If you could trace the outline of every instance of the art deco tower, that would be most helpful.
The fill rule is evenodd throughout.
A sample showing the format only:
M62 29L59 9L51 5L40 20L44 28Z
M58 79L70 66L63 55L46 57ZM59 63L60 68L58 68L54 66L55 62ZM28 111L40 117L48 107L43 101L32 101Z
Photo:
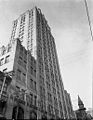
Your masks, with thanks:
M36 7L32 9L27 11L21 15L20 14L19 18L14 21L13 22L13 27L11 37L11 43L14 39L15 38L19 38L23 46L28 50L30 50L30 51L32 55L36 60L36 70L37 86L38 94L37 92L38 98L38 103L40 106L43 112L47 113L47 115L50 119L50 116L58 118L58 117L65 118L69 118L65 95L64 90L64 88L60 72L57 55L55 42L54 39L54 38L51 33L51 30L47 22L47 21L41 11L41 10Z

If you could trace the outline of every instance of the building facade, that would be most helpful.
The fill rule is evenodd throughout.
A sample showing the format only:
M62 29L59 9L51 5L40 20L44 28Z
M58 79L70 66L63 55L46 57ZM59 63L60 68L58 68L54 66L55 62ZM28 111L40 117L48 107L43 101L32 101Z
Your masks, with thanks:
M67 105L68 108L69 118L72 119L76 118L75 112L73 110L71 99L70 95L65 89L65 93Z
M11 119L24 119L22 118L28 119L33 117L33 113L35 118L36 116L37 118L37 91L36 74L36 60L31 56L30 52L25 49L21 44L20 40L19 39L15 39L12 43L13 44L9 43L6 47L3 46L0 51L0 71L1 71L10 75L11 75L12 79L11 83L6 89L6 90L8 97L6 111L4 114L6 118ZM4 87L3 90L1 91L4 91ZM16 112L17 110L18 112L18 113Z
M54 119L61 118L65 118L69 119L70 118L69 114L69 110L67 104L66 96L60 72L58 60L57 55L56 47L55 43L54 38L51 33L51 30L47 22L47 21L41 11L41 10L36 7L32 9L27 11L21 15L20 14L19 18L13 21L12 33L11 34L10 42L7 47L2 47L0 51L1 54L0 59L0 70L4 72L7 72L13 74L12 76L12 80L11 84L8 89L9 93L9 109L7 106L8 113L4 114L8 117L6 118L17 118L15 117L24 118L30 118L37 117L38 119L45 118L56 118ZM23 116L18 115L23 112ZM18 111L16 116L15 111ZM15 39L18 38L20 39Z

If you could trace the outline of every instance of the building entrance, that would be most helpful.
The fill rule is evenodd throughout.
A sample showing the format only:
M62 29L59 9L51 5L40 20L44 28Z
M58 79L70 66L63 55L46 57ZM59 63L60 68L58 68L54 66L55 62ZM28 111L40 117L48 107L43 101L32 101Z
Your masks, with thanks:
M24 119L24 110L20 107L17 106L13 108L12 119Z

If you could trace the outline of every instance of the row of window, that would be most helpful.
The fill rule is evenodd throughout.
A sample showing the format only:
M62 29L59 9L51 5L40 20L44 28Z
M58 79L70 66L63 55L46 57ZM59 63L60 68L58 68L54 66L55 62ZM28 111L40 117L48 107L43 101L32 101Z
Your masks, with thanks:
M22 61L24 58L24 61L27 61L27 51L25 50L24 49L21 45L20 47L20 52L19 53L20 57L19 58L21 57ZM36 62L34 58L28 54L29 60L29 61L32 67L33 66L36 70Z
M17 26L17 22L19 21L15 20L14 22L14 26Z
M21 73L23 72L19 69L17 69L17 77L16 75L17 80L20 80L25 83L26 81L26 74L25 73ZM35 81L32 79L30 79L30 83L29 84L30 88L36 91L36 81Z
M54 108L54 112L53 110L53 106L49 104L48 104L47 108L50 115L56 114L55 115L57 118L59 116L59 112L58 109Z
M47 81L46 80L46 85L48 90L51 91L51 87L49 82Z
M59 113L59 112L55 107L53 112L53 106L49 104L48 104L47 108L48 106L48 110L49 114L53 114L51 115L55 114L56 116L57 117ZM54 114L54 112L55 112L55 113Z
M48 101L52 103L52 97L51 93L48 93Z
M35 68L31 66L30 68L30 72L35 78L36 76L36 69L33 69Z
M43 85L44 85L44 76L43 78L40 74L39 78L39 82Z
M43 97L45 97L45 88L42 86L40 86L40 95Z
M30 88L34 89L36 92L36 81L35 81L32 79L30 79Z
M24 14L21 18L21 23L20 21L21 25L24 21L25 23L25 20L26 16Z
M25 68L26 70L26 61L23 61L21 57L19 57L18 62L18 64Z
M32 9L29 13L29 17L32 17L33 15L33 11Z
M19 55L23 58L24 58L25 61L27 57L27 52L23 47L21 44L19 50Z
M0 54L3 55L11 51L11 47L12 48L10 44L9 46L8 44L7 49L6 48L2 48L1 52L0 50L1 53Z
M13 26L12 34L11 35L11 39L13 39L15 35L16 30L18 21L16 20L15 19Z
M30 98L27 103L29 104L30 102L30 106L31 105L37 106L37 96L32 94L30 94Z
M25 95L27 95L26 96L27 105L35 105L36 107L37 103L37 96L32 93L29 93L31 94L25 94L25 90L24 89L20 89L20 87L16 86L17 91L17 95L19 95L20 99L23 99L24 101Z
M18 21L16 20L15 19L13 26L13 28L11 38L12 40L14 38L15 34Z
M54 105L57 106L58 106L57 98L55 96L54 98Z
M53 115L54 114L53 110L53 106L49 104L48 104L47 108L50 115Z
M4 58L0 59L0 66L2 66L4 64L9 62L10 55L9 55Z
M26 69L28 67L28 71L29 71L29 73L31 73L31 75L33 75L34 77L36 77L36 64L35 61L32 61L33 60L29 61L30 62L30 64L28 64L28 65L31 65L30 67L27 66L27 62L25 60L23 60L23 58L20 55L18 60L18 64L20 65ZM33 62L34 62L34 63ZM34 65L34 66L33 66ZM26 66L27 66L27 67Z
M19 80L22 81L24 84L26 81L26 74L22 73L23 72L19 69L17 69L16 77L18 81Z
M45 48L46 48L46 44L44 40L43 43L44 41L43 45L44 43L44 47L43 51L44 49L44 54L45 60L46 61L47 55L47 50ZM54 76L53 72L51 72L52 83L54 87L55 85ZM45 61L45 68L46 72L48 72L48 66L46 65L47 61L46 63ZM51 65L52 65L51 56L50 57L51 54L49 54L49 58L50 58ZM53 93L56 94L56 89L53 89ZM51 70L50 71L53 71L53 67L51 66ZM47 83L47 88L49 88L49 85ZM58 90L59 88L58 83L57 85ZM49 39L48 41L48 46L49 44ZM50 49L49 50L48 48L49 52L50 53ZM52 50L52 52L53 52L53 51ZM53 56L54 58L54 55ZM60 95L59 94L59 96L60 96Z

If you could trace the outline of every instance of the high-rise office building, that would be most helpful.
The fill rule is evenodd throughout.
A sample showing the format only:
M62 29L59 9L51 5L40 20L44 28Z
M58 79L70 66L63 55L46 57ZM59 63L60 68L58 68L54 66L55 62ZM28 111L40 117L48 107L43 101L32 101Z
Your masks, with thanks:
M53 114L56 113L56 116L63 116L67 117L68 115L68 113L66 105L64 90L62 81L59 68L57 56L56 47L55 43L54 38L51 33L51 30L47 22L47 21L41 11L41 10L36 7L32 9L27 11L21 15L20 15L18 19L16 19L13 23L13 28L11 36L11 41L13 41L15 37L16 38L20 38L20 40L23 46L31 52L32 56L36 59L37 69L37 75L36 75L39 82L38 83L38 88L40 92L40 102L42 103L43 107L43 109L47 110L48 108L49 114Z
M57 55L56 47L55 43L54 38L51 33L51 30L47 22L47 21L39 8L35 7L32 9L27 11L21 15L20 15L18 19L14 20L13 23L12 32L10 40L10 44L13 48L14 43L17 44L22 45L24 49L23 51L25 51L23 55L24 55L28 50L31 55L31 57L27 57L30 55L28 55L23 58L22 59L22 54L21 57L18 59L20 59L19 64L24 66L26 68L16 71L18 66L19 65L14 64L11 66L8 65L8 67L12 67L14 71L18 72L14 74L18 76L19 79L21 73L22 71L22 74L26 80L31 82L33 82L28 79L30 79L28 72L31 63L32 64L34 63L30 62L29 61L32 57L35 62L35 67L33 67L35 73L35 77L36 78L32 77L31 78L33 81L33 78L36 83L36 89L37 91L35 93L32 91L36 97L37 109L34 107L36 114L37 118L56 118L54 119L61 118L68 118L69 120L69 112L67 104L66 97L62 80L60 72L58 60ZM15 54L11 53L14 55L14 59L12 56L11 59L13 63L16 62L17 57L18 53L18 49L13 49L13 50ZM20 42L15 42L16 37L17 38L19 38ZM26 86L22 84L22 86L19 86L21 87L24 86L27 87L27 91L29 82ZM23 65L20 61L24 60ZM30 93L30 89L29 92L27 93ZM1 61L2 59L2 58L0 59ZM33 98L31 97L30 97L31 99ZM26 58L27 60L24 59ZM33 113L32 116L34 115Z

